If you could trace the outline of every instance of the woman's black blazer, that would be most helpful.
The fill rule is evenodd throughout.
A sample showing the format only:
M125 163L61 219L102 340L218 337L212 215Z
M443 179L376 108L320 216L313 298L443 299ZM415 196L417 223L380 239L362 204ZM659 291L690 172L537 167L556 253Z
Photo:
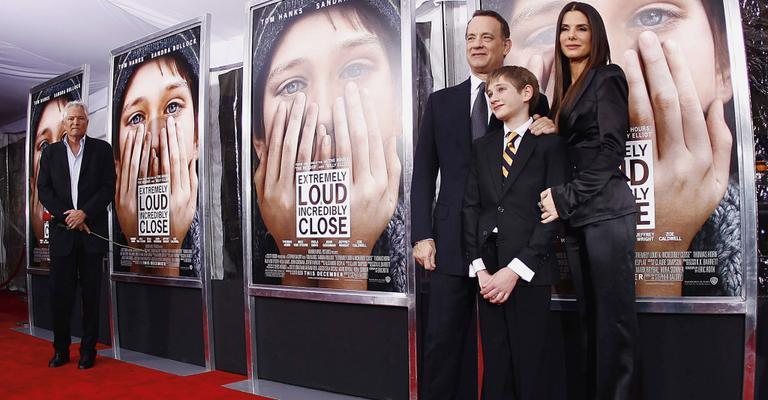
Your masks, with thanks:
M580 226L633 213L636 209L634 197L627 183L627 178L620 168L624 160L626 136L629 126L628 97L628 85L623 71L618 65L610 64L587 70L583 84L569 105L564 105L559 114L558 134L566 140L568 153L573 172L572 179L567 183L552 188L555 204L561 219L568 221L571 226Z

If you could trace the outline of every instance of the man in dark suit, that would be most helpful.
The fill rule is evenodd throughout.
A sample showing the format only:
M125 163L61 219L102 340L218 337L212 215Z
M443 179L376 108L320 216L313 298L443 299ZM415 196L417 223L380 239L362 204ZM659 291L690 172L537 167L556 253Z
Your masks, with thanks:
M70 318L77 284L79 280L82 293L82 312L83 336L81 339L79 369L91 368L94 364L96 353L95 346L97 341L100 292L103 258L108 249L107 242L91 234L95 233L104 237L108 236L108 216L107 207L114 197L115 185L115 174L111 146L105 141L86 136L88 117L86 106L80 102L70 102L64 107L63 122L66 133L65 139L47 146L41 156L38 189L40 201L51 214L53 219L50 225L50 285L53 315L54 339L54 356L49 362L49 367L59 367L69 361L70 332Z
M502 124L491 116L484 88L484 82L488 73L502 66L504 58L511 48L508 23L498 14L487 10L479 10L471 17L466 30L466 56L471 71L470 78L458 85L441 90L430 95L422 118L414 159L411 194L412 235L414 259L430 273L429 307L424 342L424 375L423 394L426 399L465 399L477 392L476 374L477 352L473 338L476 328L472 317L477 289L474 281L467 276L467 264L462 251L461 222L461 207L473 139L483 136L489 128L498 128ZM546 116L549 112L546 97L541 95L535 113ZM542 118L531 131L551 125L551 121ZM435 203L435 196L438 171L440 175L440 191ZM461 366L474 366L462 372ZM471 348L465 349L467 342Z
M553 135L535 136L528 130L533 121L529 113L539 94L538 81L532 73L523 67L507 66L494 71L489 75L487 90L493 112L504 126L476 140L465 189L462 213L464 241L467 257L472 262L468 267L470 277L477 276L481 295L478 306L485 363L482 396L484 400L504 399L535 400L547 398L548 386L545 347L548 327L551 285L558 279L558 268L553 246L559 225L541 223L538 203L540 190L563 183L569 174L567 153L563 140Z

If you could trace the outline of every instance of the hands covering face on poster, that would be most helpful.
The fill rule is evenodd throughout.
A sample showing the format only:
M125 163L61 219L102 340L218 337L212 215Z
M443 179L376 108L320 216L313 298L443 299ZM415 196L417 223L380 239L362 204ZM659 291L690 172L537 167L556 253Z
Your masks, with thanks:
M67 99L60 97L49 101L45 104L40 116L36 127L34 127L34 138L32 144L32 174L30 178L30 200L31 224L34 236L39 240L44 238L43 207L39 200L37 189L37 180L39 172L41 154L44 148L51 144L59 141L64 137L65 133L62 122L63 110L67 102Z
M331 168L333 157L337 168L347 163L352 173L351 186L351 239L362 239L369 247L362 249L348 249L350 253L370 254L373 245L384 230L394 212L398 197L401 168L396 145L397 138L393 136L383 137L371 96L366 89L361 92L355 83L351 82L346 85L345 98L338 98L333 105L333 124L335 132L335 153L332 145L333 139L324 125L317 125L318 106L315 102L306 107L306 95L302 93L297 94L289 111L286 103L280 103L267 138L267 148L257 143L256 150L260 161L254 177L259 205L265 224L275 239L279 249L283 252L282 240L296 240L296 224L295 175L296 165L309 165L314 160L315 169Z
M350 214L350 242L361 240L366 247L336 247L340 254L369 255L391 219L398 202L401 168L397 147L400 134L400 111L397 100L398 86L394 80L393 65L382 39L350 8L332 8L301 17L285 31L275 48L263 88L264 94L261 106L264 127L254 126L255 130L264 129L264 137L254 131L254 148L258 161L254 182L259 210L265 225L282 254L307 252L306 248L285 248L284 241L296 242L296 172L345 167L349 172ZM320 281L323 286L366 289L366 280Z
M135 70L127 89L120 118L119 153L116 163L117 174L115 201L115 211L122 231L126 238L138 236L138 221L137 190L139 179L157 176L167 176L169 180L170 237L172 241L167 248L180 248L191 225L196 210L198 186L197 161L198 156L196 122L191 89L187 81L179 72L177 64L171 58L161 57L149 61Z
M629 85L630 126L649 127L652 133L657 232L672 232L681 237L682 242L638 242L638 249L663 250L668 246L679 250L688 248L692 239L723 198L729 179L732 134L724 119L723 104L731 98L729 71L719 61L721 57L728 58L723 49L716 50L714 34L725 35L713 29L706 11L700 0L683 0L670 3L650 3L633 0L629 4L605 0L588 1L603 15L614 61L624 69ZM542 87L550 98L554 87L553 46L555 41L557 10L567 2L552 7L540 8L532 0L506 1L509 6L505 13L511 23L513 48L505 63L527 66L539 79ZM691 43L682 48L675 43Z
M121 136L121 154L117 164L117 183L119 191L116 195L116 208L123 233L127 236L137 236L137 210L136 199L137 179L153 176L166 175L170 176L170 203L171 223L170 236L179 239L177 245L171 247L179 247L188 230L195 212L198 184L196 168L197 155L189 156L180 138L184 133L173 117L169 116L166 120L166 127L162 128L159 137L159 152L152 146L153 134L145 129L145 124L139 124L136 128L129 131L125 137Z

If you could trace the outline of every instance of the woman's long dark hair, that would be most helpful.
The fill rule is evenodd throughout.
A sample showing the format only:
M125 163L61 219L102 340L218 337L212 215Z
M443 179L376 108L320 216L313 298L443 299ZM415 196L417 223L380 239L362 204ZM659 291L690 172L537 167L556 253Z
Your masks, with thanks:
M554 118L555 124L558 124L560 110L566 106L570 108L573 97L583 83L583 79L588 70L610 63L610 48L604 23L601 16L595 8L588 4L579 2L570 2L563 7L557 19L557 33L555 37L555 82L551 114ZM591 48L585 69L575 82L571 82L570 61L561 50L560 33L563 19L565 14L571 11L579 11L587 17L590 26L591 38Z

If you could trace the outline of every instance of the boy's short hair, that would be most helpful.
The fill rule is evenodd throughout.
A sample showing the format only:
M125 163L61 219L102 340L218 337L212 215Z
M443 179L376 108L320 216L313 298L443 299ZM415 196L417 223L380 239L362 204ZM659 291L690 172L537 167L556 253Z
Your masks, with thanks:
M533 90L532 96L528 103L529 106L528 111L531 116L538 102L539 96L539 84L537 79L534 74L524 67L518 66L503 66L491 72L488 77L487 82L487 86L491 86L491 83L501 78L503 78L509 82L520 92L526 85L530 85Z

